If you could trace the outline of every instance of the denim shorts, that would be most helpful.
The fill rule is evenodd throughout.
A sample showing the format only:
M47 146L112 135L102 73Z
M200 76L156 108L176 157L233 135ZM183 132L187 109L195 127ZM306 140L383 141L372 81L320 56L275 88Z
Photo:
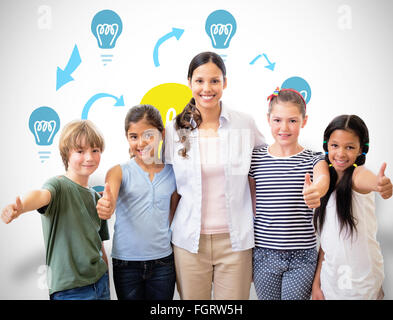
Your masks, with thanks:
M110 300L109 277L107 272L95 283L90 285L74 288L56 292L50 295L50 300Z
M258 247L253 248L253 271L254 283L258 299L263 300L309 300L311 297L312 284L317 263L318 254L316 248L300 250L277 250Z
M126 261L113 258L113 273L114 281L117 297L120 300L172 300L173 298L176 278L173 253L166 257L158 259L145 261Z

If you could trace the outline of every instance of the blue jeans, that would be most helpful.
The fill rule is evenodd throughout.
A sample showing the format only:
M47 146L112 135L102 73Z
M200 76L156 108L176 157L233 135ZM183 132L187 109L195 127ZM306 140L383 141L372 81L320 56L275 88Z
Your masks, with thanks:
M253 269L254 285L259 300L309 300L311 297L312 284L316 267L318 254L315 248L311 249L297 250L277 250L258 247L253 248Z
M126 261L113 258L113 270L114 282L117 296L119 300L172 300L174 293L176 275L175 274L174 259L173 254L160 259L144 261Z
M96 283L89 285L81 287L74 288L56 292L50 295L50 300L110 300L109 277L107 271Z

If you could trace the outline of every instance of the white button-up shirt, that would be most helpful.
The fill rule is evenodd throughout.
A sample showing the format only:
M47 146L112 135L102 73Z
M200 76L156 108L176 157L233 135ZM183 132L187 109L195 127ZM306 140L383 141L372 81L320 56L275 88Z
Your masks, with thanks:
M255 122L252 117L244 113L228 109L222 103L219 121L218 135L220 140L221 158L225 174L225 187L227 218L233 252L254 248L253 212L248 177L253 149L266 145L264 137L257 128ZM184 147L174 126L174 119L166 125L165 146L165 162L173 165L178 193L181 197L171 225L173 244L194 253L198 252L201 222L202 183L201 178L201 163L199 149L199 129L192 130L188 137L190 144L190 148L187 152L188 157L184 158L177 152Z

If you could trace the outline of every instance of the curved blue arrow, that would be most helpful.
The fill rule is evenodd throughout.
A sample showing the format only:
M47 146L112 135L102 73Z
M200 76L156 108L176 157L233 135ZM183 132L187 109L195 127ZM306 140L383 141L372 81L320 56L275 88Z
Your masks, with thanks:
M62 87L62 86L71 81L74 80L72 76L71 75L81 63L81 58L78 49L77 45L75 45L73 51L69 60L66 66L63 71L60 67L57 67L57 76L56 87L56 91Z
M259 54L258 56L253 59L250 63L250 65L253 65L258 59L262 57L263 56Z
M172 28L172 31L159 39L156 44L153 51L153 58L155 66L157 67L159 66L158 51L159 47L167 40L174 36L178 41L182 35L184 31L184 29Z
M269 64L270 65L264 67L267 68L271 70L272 71L274 71L275 63L271 63L268 58L266 54L265 53L261 54L263 55Z
M86 120L88 116L88 113L91 107L96 100L106 97L111 97L115 99L116 99L116 103L112 106L125 106L123 96L122 94L118 99L116 96L110 94L104 93L98 93L89 99L85 105L82 111L81 119L84 120Z
M267 61L269 65L265 66L265 68L267 68L271 70L272 71L274 71L275 65L277 63L271 63L268 58L266 54L264 52L261 56L261 54L259 55L250 62L250 65L253 65L257 60L263 56Z

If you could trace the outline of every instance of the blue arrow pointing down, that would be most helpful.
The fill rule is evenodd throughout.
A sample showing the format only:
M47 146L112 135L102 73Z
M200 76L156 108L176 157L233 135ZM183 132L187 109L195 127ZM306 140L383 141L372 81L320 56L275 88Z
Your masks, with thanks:
M75 45L73 51L69 60L66 66L63 71L60 67L57 67L57 76L56 87L56 91L66 84L67 83L73 80L74 80L72 76L71 75L81 63L81 58L78 49L77 45Z

